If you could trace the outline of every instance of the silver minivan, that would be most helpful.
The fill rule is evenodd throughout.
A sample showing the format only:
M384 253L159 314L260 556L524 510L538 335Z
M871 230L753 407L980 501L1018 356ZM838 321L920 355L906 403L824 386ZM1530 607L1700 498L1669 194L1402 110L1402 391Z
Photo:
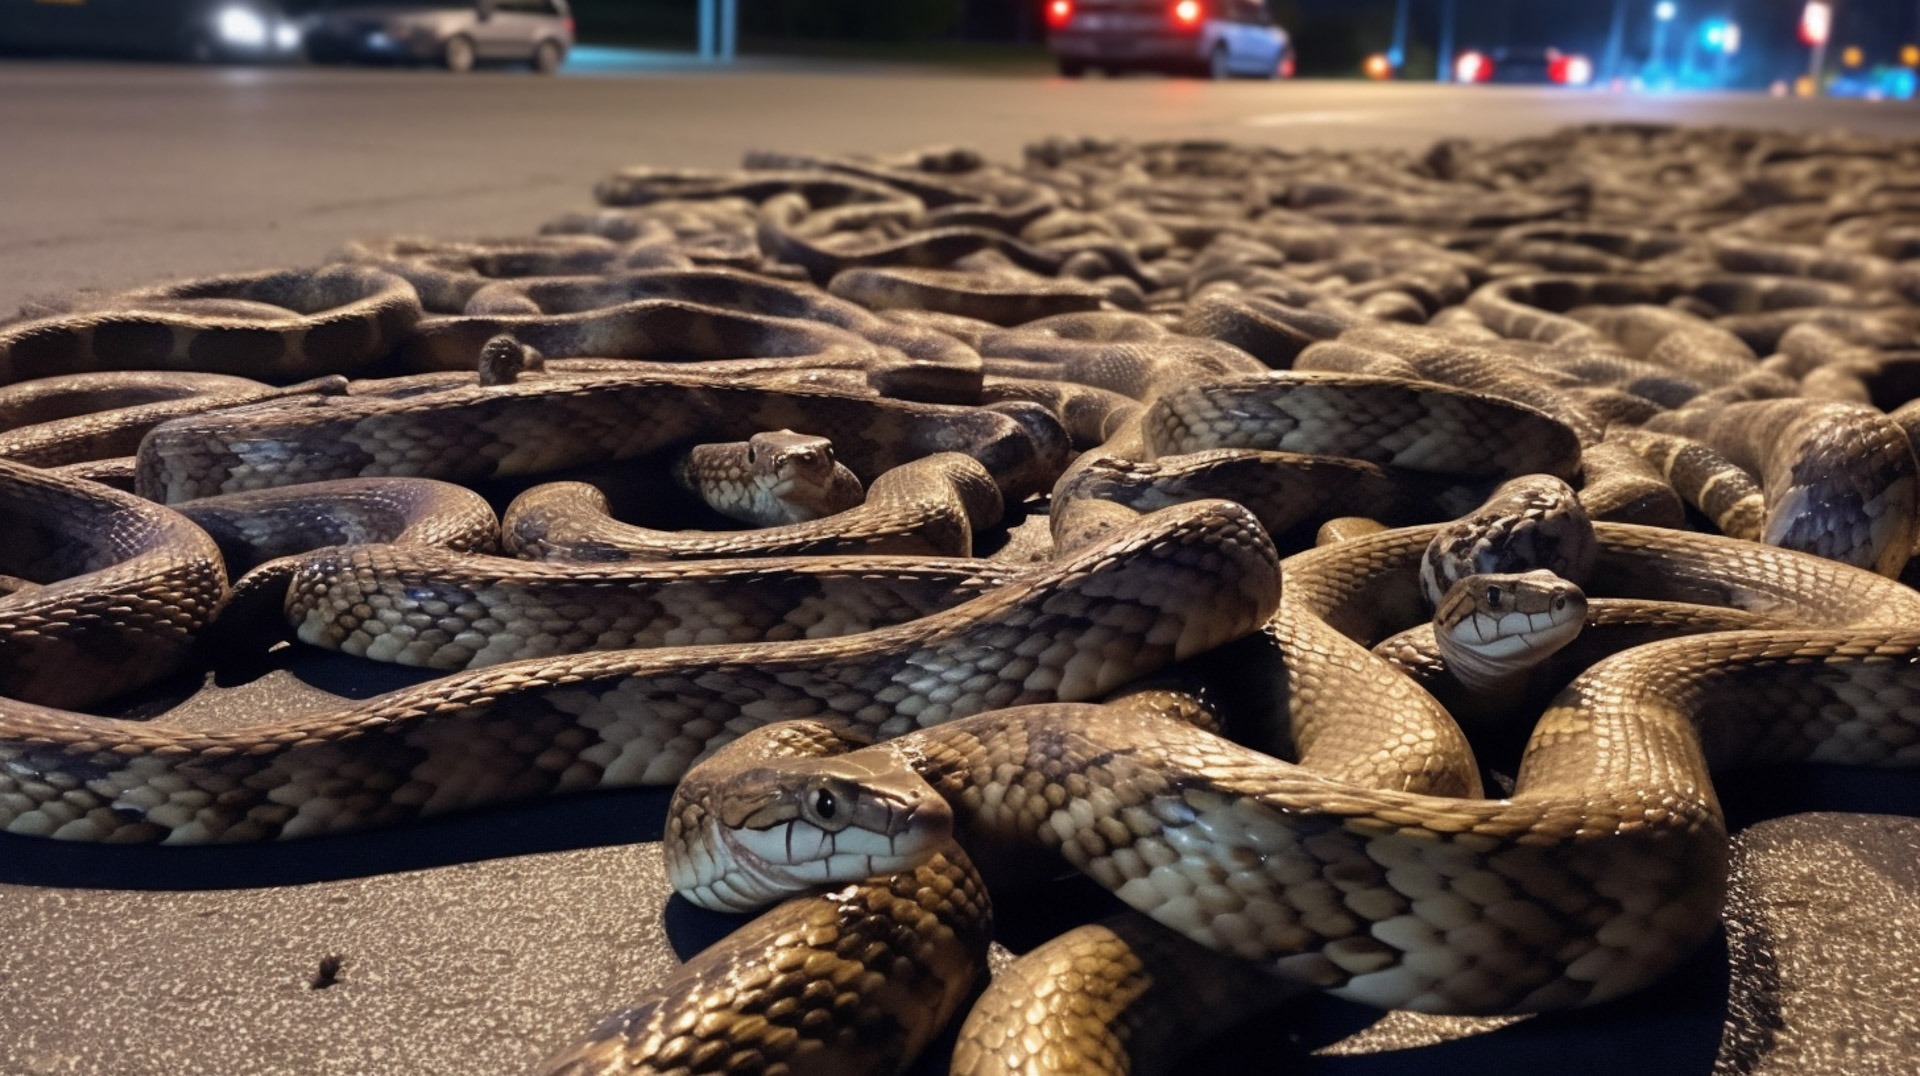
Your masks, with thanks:
M544 74L559 69L574 43L574 21L565 0L481 0L435 3L430 0L352 0L346 5L324 7L309 18L304 36L307 58L319 62L374 60L438 63L451 71L465 72L484 62L526 63Z

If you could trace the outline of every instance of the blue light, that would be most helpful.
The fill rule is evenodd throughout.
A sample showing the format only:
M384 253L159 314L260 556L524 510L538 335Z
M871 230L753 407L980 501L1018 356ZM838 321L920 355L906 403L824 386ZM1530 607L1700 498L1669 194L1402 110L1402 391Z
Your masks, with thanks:
M1702 24L1701 35L1706 45L1716 50L1724 48L1728 34L1728 25L1725 20L1713 19Z

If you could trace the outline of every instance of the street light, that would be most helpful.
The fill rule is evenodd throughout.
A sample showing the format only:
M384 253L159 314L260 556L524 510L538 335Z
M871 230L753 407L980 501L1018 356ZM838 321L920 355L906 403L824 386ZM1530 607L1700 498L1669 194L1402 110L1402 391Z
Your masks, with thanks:
M1665 65L1664 55L1666 38L1669 25L1677 16L1677 5L1671 0L1660 0L1653 8L1654 22L1651 45L1651 68L1656 75L1663 74Z
M1830 35L1833 13L1831 4L1825 0L1808 0L1803 9L1799 29L1801 41L1810 47L1810 60L1807 80L1813 94L1818 94L1826 45Z
M1401 68L1405 64L1409 14L1409 0L1398 0L1395 19L1392 44L1385 56L1392 68Z
M1730 55L1738 51L1740 42L1740 29L1738 24L1722 19L1713 19L1703 24L1701 30L1702 39L1709 48L1724 55Z

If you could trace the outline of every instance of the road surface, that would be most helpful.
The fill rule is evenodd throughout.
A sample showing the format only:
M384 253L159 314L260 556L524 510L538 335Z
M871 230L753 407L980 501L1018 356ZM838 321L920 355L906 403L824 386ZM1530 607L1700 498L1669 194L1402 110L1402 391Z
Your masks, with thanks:
M1779 100L1749 96L1646 96L1529 88L1340 82L1208 83L1147 77L1073 82L1034 70L996 76L870 65L849 69L811 61L757 61L733 72L703 69L681 57L604 51L583 56L570 78L491 70L457 78L432 70L219 68L44 62L0 62L0 312L31 295L83 287L119 288L177 276L314 262L348 239L414 231L442 236L522 234L564 209L587 203L591 181L624 164L730 167L746 149L886 152L940 142L972 145L1004 160L1049 134L1238 139L1281 145L1423 145L1445 136L1492 138L1543 132L1568 123L1613 120L1851 128L1886 133L1920 131L1920 110L1902 104Z

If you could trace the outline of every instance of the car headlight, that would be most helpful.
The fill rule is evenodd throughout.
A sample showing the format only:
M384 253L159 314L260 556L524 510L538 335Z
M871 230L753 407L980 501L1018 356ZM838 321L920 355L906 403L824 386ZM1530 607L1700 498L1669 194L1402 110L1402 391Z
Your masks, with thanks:
M275 27L273 37L276 48L285 51L293 51L301 45L302 35L298 27L290 23L282 22Z
M221 39L228 44L250 48L264 47L269 41L269 24L261 14L249 8L235 6L222 9L215 19L215 28Z

